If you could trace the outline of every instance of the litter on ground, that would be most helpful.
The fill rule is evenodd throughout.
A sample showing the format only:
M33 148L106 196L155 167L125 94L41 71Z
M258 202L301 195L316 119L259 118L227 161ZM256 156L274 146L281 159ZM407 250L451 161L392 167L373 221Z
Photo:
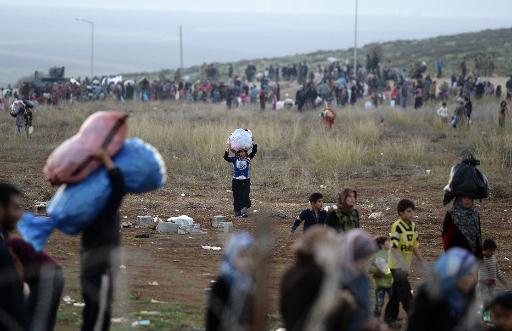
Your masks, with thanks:
M221 247L216 246L212 246L204 245L206 246L201 246L201 248L205 250L220 251L221 249Z

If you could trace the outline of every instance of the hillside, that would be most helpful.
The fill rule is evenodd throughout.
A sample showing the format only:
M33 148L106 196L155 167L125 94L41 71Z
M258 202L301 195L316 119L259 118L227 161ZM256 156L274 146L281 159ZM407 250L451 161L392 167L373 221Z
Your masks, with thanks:
M402 40L380 43L383 53L383 63L390 61L395 66L400 68L408 66L411 62L424 61L428 64L430 72L435 72L435 64L438 59L443 59L445 66L444 70L446 74L459 70L459 66L463 59L467 59L469 68L474 69L473 59L478 56L483 57L491 56L494 63L494 74L500 76L507 76L512 74L512 28L485 30L478 32L474 32L416 40ZM298 54L281 57L238 61L233 63L236 74L242 75L247 65L252 62L260 70L272 64L281 66L290 63L296 63L300 61L306 61L311 67L325 62L328 57L334 57L341 60L348 59L352 61L353 48L343 50L321 51L304 54ZM144 76L153 79L164 76L172 78L175 70L163 70L159 72L139 73L128 73L122 74L127 78L137 79ZM200 71L200 66L185 67L184 74L189 76L193 79L198 79ZM365 65L366 54L376 43L363 46L359 51L359 60L361 64ZM226 76L228 64L227 63L216 63L222 78Z

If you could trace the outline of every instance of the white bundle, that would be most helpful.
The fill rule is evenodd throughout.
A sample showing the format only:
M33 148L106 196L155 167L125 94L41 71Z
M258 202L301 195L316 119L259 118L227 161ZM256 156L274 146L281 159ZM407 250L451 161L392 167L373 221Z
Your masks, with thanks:
M240 129L237 129L229 136L228 141L230 147L233 151L237 152L241 150L245 150L247 151L251 149L253 145L252 132L249 130L238 128Z
M25 109L25 105L23 101L21 100L17 100L12 103L10 112L11 116L15 117Z

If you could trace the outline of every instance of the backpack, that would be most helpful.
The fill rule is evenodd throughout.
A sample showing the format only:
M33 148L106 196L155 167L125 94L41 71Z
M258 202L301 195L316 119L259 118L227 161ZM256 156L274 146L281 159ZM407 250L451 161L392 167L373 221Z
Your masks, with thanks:
M452 167L448 184L444 189L444 199L443 201L444 205L448 204L451 200L457 196L467 196L474 199L484 199L489 197L490 190L488 181L485 175L478 170L476 166L480 165L480 161L475 159L473 155L469 154L458 164L456 166Z

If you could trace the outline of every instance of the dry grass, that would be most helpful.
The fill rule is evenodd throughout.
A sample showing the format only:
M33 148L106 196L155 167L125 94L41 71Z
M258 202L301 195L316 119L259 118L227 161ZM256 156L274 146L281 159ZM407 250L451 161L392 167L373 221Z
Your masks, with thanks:
M0 138L0 151L6 156L11 150L19 150L15 161L30 162L50 153L53 148L76 131L81 123L91 112L101 109L127 111L130 115L130 135L140 137L155 145L162 153L168 164L171 177L185 182L203 180L215 183L224 182L230 171L229 166L221 159L228 134L237 127L251 128L261 149L254 163L253 175L261 183L285 190L307 190L330 179L341 181L360 176L423 175L426 169L439 169L438 173L448 173L446 167L454 163L464 150L473 150L482 161L482 168L492 177L505 175L512 164L512 133L510 129L501 132L497 127L497 99L475 102L474 127L452 130L435 116L436 104L429 104L420 111L384 108L376 110L345 108L337 110L338 117L332 130L327 131L321 126L318 111L311 111L303 115L290 111L267 111L263 113L253 107L228 111L224 107L205 104L149 103L101 103L74 105L59 109L40 107L35 114L36 133L30 141L19 137L13 137L14 121L6 113L1 113Z

